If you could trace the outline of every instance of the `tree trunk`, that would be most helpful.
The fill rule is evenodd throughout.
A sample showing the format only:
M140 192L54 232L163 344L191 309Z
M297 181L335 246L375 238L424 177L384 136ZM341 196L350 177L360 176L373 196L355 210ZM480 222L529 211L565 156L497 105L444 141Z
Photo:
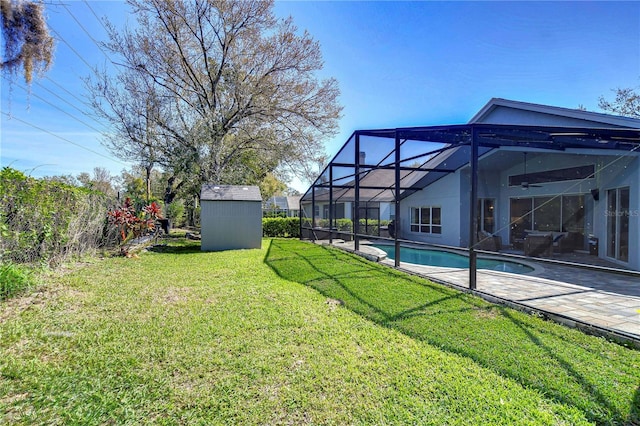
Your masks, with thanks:
M148 164L145 168L146 172L146 201L148 205L150 203L151 189L151 176L152 166Z

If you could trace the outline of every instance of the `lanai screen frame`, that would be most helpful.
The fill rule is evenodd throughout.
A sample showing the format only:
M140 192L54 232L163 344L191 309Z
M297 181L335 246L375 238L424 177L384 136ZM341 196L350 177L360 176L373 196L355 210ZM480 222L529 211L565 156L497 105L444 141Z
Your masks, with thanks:
M635 152L640 151L640 129L481 124L475 124L402 128L355 131L345 143L319 176L300 199L300 230L302 239L306 229L314 239L314 218L316 201L321 199L329 202L329 239L331 244L334 233L334 199L337 194L344 201L354 202L351 234L354 240L355 250L359 250L360 239L368 236L358 233L360 204L375 199L393 202L395 206L395 228L399 231L401 224L400 206L403 198L426 187L441 177L468 165L470 170L469 248L469 289L476 289L477 262L475 225L478 217L478 162L481 155L495 148L508 147L534 148L560 152L570 149L612 150ZM393 148L376 164L361 164L361 137L393 139ZM437 144L434 149L402 157L402 146L409 141ZM444 156L469 150L468 159L449 168L439 166L437 155ZM399 232L394 232L395 267L400 267L400 245ZM306 226L303 206L311 201L311 226ZM337 168L353 168L353 174L336 178L333 171ZM353 142L353 161L340 161L341 154L347 152ZM419 167L402 164L419 159L426 159ZM377 195L372 196L362 191L373 191ZM391 180L389 171L394 172ZM403 180L410 183L403 186ZM414 174L413 178L406 178Z

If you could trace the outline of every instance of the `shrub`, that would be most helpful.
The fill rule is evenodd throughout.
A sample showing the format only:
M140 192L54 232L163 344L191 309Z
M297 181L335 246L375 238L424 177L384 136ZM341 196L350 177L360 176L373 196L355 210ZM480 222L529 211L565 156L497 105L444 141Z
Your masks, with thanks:
M138 213L130 198L127 197L121 206L107 213L109 223L115 226L120 236L121 253L124 255L129 255L129 246L126 244L133 239L138 238L155 230L157 218L161 218L159 205L154 202L142 208Z
M263 236L268 237L279 237L300 238L300 220L296 217L289 217L285 218L277 217L262 219L263 231Z
M186 211L183 200L177 200L167 205L166 209L166 218L170 220L175 227L182 227L185 223L185 213Z
M14 169L6 167L0 170L0 228L3 235L0 241L0 254L4 260L16 263L41 263L56 264L73 255L81 255L105 244L105 226L104 213L107 209L109 199L103 194L59 182L32 178Z
M285 218L287 217L287 213L285 211L271 210L263 210L263 217L266 218L272 218L276 217Z
M300 219L297 217L291 217L286 219L287 228L286 231L288 237L293 238L300 238Z
M360 234L373 235L379 235L379 221L370 219L359 219L359 224L358 231Z
M30 270L23 266L8 262L10 263L0 264L0 300L5 300L32 286L33 282L32 274Z
M342 218L344 219L336 219L335 224L338 231L351 233L353 229L352 223L352 219L346 219Z

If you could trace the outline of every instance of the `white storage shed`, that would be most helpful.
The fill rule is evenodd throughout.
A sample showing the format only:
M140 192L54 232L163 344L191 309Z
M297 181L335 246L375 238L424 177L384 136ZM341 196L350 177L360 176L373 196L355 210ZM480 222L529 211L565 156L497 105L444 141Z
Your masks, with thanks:
M235 249L245 249L260 248L262 239L262 200L259 188L255 186L247 186L204 184L201 190L201 251L215 251Z

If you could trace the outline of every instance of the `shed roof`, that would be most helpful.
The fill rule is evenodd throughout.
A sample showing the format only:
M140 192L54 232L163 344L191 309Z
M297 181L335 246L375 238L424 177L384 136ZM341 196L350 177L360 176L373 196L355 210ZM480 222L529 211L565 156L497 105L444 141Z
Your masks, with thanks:
M262 199L259 188L256 186L230 185L203 184L200 197L202 201L253 201L262 202Z

